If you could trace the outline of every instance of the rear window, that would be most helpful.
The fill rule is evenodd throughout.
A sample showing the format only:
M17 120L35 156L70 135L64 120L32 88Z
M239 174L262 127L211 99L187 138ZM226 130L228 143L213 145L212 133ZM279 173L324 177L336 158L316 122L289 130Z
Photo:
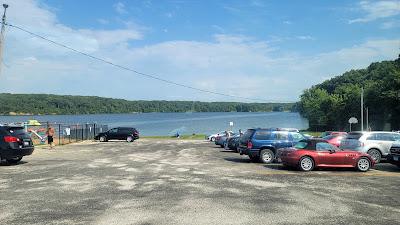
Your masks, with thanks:
M24 128L20 127L11 127L7 129L8 132L12 134L18 135L25 134Z
M271 131L263 130L259 130L257 131L256 132L254 138L258 140L270 140L272 139L272 135Z
M241 138L242 140L246 140L250 139L251 136L254 132L255 131L250 129L246 131Z
M360 133L350 133L347 135L347 139L357 139L357 140L364 134Z
M308 146L308 142L301 141L297 143L294 147L295 148L300 149L304 149Z

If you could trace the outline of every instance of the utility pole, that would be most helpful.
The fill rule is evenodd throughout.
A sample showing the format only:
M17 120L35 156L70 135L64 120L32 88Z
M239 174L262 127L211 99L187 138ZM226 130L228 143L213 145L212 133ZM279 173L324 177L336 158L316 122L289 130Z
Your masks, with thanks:
M366 123L367 131L370 131L369 126L369 110L367 106L366 109Z
M4 42L5 38L4 38L6 22L6 11L8 7L8 5L3 3L4 11L2 18L2 23L0 37L0 73L1 75L1 71L3 62L3 58Z
M363 108L364 102L364 90L362 86L361 91L361 131L364 131L364 107Z

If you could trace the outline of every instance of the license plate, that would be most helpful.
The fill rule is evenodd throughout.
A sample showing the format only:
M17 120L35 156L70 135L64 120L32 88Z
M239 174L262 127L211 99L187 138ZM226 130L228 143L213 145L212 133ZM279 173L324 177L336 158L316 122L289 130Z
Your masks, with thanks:
M24 142L24 146L29 146L30 144L30 142Z
M399 157L397 156L393 156L393 160L395 161L399 161Z

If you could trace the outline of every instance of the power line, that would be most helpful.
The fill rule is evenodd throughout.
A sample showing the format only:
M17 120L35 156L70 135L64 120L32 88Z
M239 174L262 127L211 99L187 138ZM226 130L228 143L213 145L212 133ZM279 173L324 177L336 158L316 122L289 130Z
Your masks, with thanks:
M119 68L123 70L129 71L134 73L145 77L163 82L174 85L190 89L206 93L217 95L233 98L243 99L255 101L274 102L265 100L267 99L251 98L245 97L227 94L219 92L211 91L212 90L202 89L198 88L184 84L161 78L157 76L145 73L120 65L99 57L89 54L73 48L40 35L18 26L7 23L4 23L4 25L15 28L26 33L30 34L30 35L46 41L63 48L65 48L76 53L83 55L90 58L113 66Z

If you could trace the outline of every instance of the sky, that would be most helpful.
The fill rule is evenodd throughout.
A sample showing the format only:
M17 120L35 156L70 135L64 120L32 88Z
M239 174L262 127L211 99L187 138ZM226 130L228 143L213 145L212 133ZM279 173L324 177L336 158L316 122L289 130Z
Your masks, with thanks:
M331 1L309 0L305 1L279 0L115 0L0 0L10 5L7 11L7 22L75 49L122 66L169 81L205 90L243 97L239 98L211 94L169 84L133 73L92 59L55 45L11 27L6 27L3 57L0 76L0 93L38 93L99 96L135 100L240 101L245 102L296 102L304 90L323 81L353 69L365 68L372 62L396 59L400 52L400 0L374 1L361 1L341 0Z

